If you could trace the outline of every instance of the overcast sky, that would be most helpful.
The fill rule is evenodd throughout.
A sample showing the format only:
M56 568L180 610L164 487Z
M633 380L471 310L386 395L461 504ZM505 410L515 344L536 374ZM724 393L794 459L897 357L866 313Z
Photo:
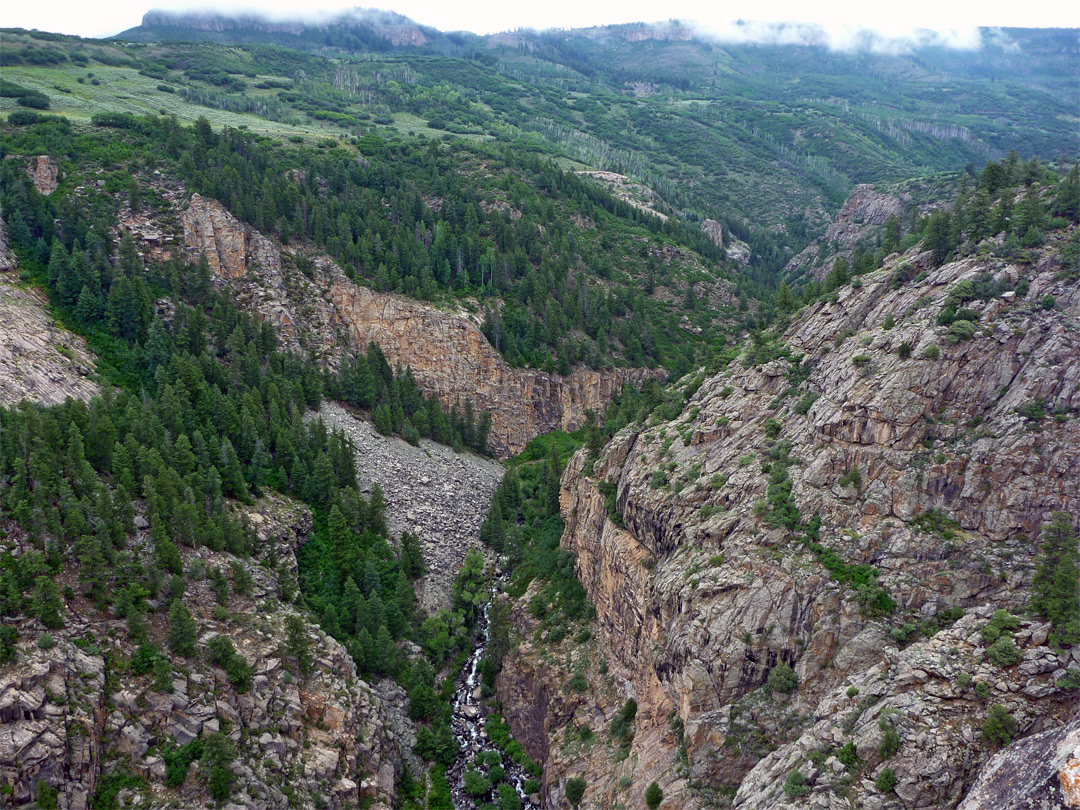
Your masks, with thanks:
M676 18L695 21L712 30L726 30L736 18L768 22L818 22L840 37L859 28L873 29L889 36L901 36L916 27L952 31L949 39L961 43L968 40L963 33L975 26L1080 27L1080 4L1072 0L981 0L895 0L891 2L848 0L817 2L810 0L756 0L742 4L700 0L669 0L659 3L640 0L541 0L537 2L448 2L444 0L399 0L369 4L397 11L423 24L446 30L466 30L481 34L523 27L573 27ZM227 5L188 0L107 0L101 3L84 0L46 0L41 3L9 0L0 14L0 27L24 27L87 36L108 36L139 24L142 14L151 8L261 11L281 16L298 9L346 10L359 4L342 0L229 0Z

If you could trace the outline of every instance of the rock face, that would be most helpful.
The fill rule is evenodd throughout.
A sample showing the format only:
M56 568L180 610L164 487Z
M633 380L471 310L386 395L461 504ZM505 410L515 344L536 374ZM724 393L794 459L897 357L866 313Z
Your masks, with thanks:
M12 272L17 269L17 258L11 250L9 244L6 224L2 218L0 218L0 273Z
M786 774L800 767L815 807L956 807L993 751L981 736L988 707L1002 703L1017 720L1019 737L1061 727L1072 711L1074 698L1056 681L1080 663L1080 651L1046 648L1046 628L1027 620L1015 634L1024 659L1012 668L993 666L979 632L995 609L1025 610L1040 527L1056 509L1080 517L1080 284L1061 279L1060 235L1027 266L971 258L933 270L916 250L803 311L781 339L798 359L737 363L702 384L678 419L627 428L611 441L586 475L584 451L573 458L562 478L563 546L576 555L579 577L596 608L603 652L615 674L616 702L631 695L638 699L638 736L624 765L589 765L590 796L616 795L619 773L643 781L626 763L666 761L665 803L695 805L700 799L680 779L717 791L738 789L737 808L782 807ZM1029 288L1027 295L966 302L977 318L974 338L954 341L936 320L951 289L984 273ZM787 457L791 504L806 518L821 516L820 547L817 553L768 516L785 497L785 485L770 484L771 461ZM890 616L875 616L869 606L874 592L835 580L818 557L850 565L867 564L897 606ZM900 736L899 750L887 761L898 781L887 801L876 790L882 714ZM529 699L528 673L539 668L538 656L521 655L502 676L522 703ZM792 666L799 685L790 696L767 688L768 673L781 661ZM538 709L509 705L515 733L536 735ZM864 766L853 776L833 755L850 740ZM599 481L611 482L624 530L612 524ZM920 282L892 283L900 263L928 270ZM549 753L556 770L544 779L558 784L578 766ZM552 751L569 727L545 720L547 748ZM936 636L916 625L949 627L957 607L968 615ZM572 714L605 713L599 697ZM683 739L667 733L674 716L682 721ZM1058 418L1029 416L1036 401ZM980 680L987 685L986 699L971 692ZM930 345L940 346L940 359L925 359ZM1052 310L1038 304L1047 294L1056 300ZM556 807L558 792L547 793L547 807ZM961 689L961 672L974 679Z
M352 346L365 346L372 341L378 343L391 362L411 365L420 388L438 396L447 407L470 397L477 408L491 412L492 421L489 444L498 455L507 456L519 453L534 436L554 430L574 430L584 424L584 411L591 409L601 412L624 384L640 385L644 379L657 374L641 369L616 369L605 373L577 367L566 377L533 370L512 369L488 342L472 320L402 298L376 293L350 283L341 275L331 286L332 300L350 334Z
M307 626L314 660L313 672L303 677L283 654L285 618L298 612L280 600L284 588L295 590L295 549L311 526L311 515L304 507L282 498L262 500L249 513L262 547L260 551L280 561L276 570L205 549L183 549L185 568L219 566L227 573L233 564L247 566L255 585L247 596L232 595L225 621L212 617L215 600L209 581L189 578L184 600L196 620L200 642L194 659L171 658L174 676L171 693L153 690L150 677L107 667L105 653L129 657L134 651L122 620L99 614L81 598L65 601L65 628L54 632L55 648L39 649L40 624L27 620L19 626L18 660L0 670L0 780L12 787L15 806L31 803L39 780L60 789L60 807L84 810L99 783L120 766L145 780L143 787L130 790L128 801L142 807L207 806L206 786L194 764L182 786L166 789L164 751L219 730L231 738L237 750L230 808L285 808L298 800L302 806L355 807L359 801L382 807L393 801L399 759L378 696L358 677L352 660L343 647L315 626ZM240 694L223 671L207 663L206 644L218 634L227 634L254 670L250 690ZM163 608L147 617L150 635L166 652Z
M903 221L905 210L905 201L898 190L879 191L869 184L859 184L854 187L823 237L815 240L789 261L785 268L785 273L793 274L810 267L822 252L838 252L838 255L848 256L856 245L863 239L885 225L890 216L896 217L899 223ZM814 278L822 279L831 267L831 261L814 266L813 272ZM910 202L910 195L902 195Z
M566 377L537 371L512 369L490 345L474 321L464 313L449 312L407 298L375 292L352 283L335 263L323 256L309 257L287 253L271 240L239 222L218 203L195 194L182 215L183 247L193 259L205 254L215 276L235 289L239 301L279 328L287 347L315 350L333 365L342 352L364 350L370 341L377 341L392 364L410 365L421 388L437 395L447 408L470 397L477 409L490 411L492 420L489 444L496 453L505 457L519 452L534 436L557 429L572 430L582 426L586 409L602 412L611 398L625 383L639 385L646 377L661 377L661 372L642 369L616 369L602 373L579 367ZM298 261L310 267L310 276L297 269Z
M723 228L719 222L709 219L705 219L702 224L702 229L716 245L721 247L724 245Z
M1073 709L1072 701L1053 686L1054 672L1062 672L1070 657L1032 643L1041 630L1037 623L1024 622L1016 637L1025 655L1021 665L1002 669L985 660L985 647L977 630L989 621L993 608L978 608L931 640L900 651L887 646L883 662L849 678L816 705L809 727L793 742L768 755L743 779L734 803L739 810L797 807L802 803L775 792L795 768L807 776L811 805L838 809L849 806L836 789L848 769L817 765L821 751L831 756L845 742L852 741L864 768L856 788L867 807L885 807L885 801L872 782L888 766L897 776L894 792L902 807L953 807L967 793L963 808L989 808L1052 807L1058 772L1079 741L1076 730L1061 727ZM981 728L990 705L1004 705L1020 724L1021 734L1052 728L1015 744L986 764L974 789L967 792L982 759L992 748L981 739ZM889 726L903 739L898 752L884 761L879 750ZM981 698L975 690L981 682L989 687L989 697ZM966 687L958 680L963 674L972 678ZM859 692L848 698L852 686Z
M957 810L1028 810L1032 808L1080 807L1080 713L1074 712L1072 719L1063 726L1033 735L1011 745L991 758L980 772L974 785Z
M185 247L196 254L205 255L212 271L216 276L235 279L243 276L249 262L257 263L269 272L281 272L280 251L272 242L257 231L246 227L216 202L194 193L188 207L182 215L183 237Z
M44 297L32 288L18 286L13 275L16 263L3 238L0 244L0 405L11 406L26 398L47 405L62 403L67 397L86 400L99 393L94 373L95 364L83 338L60 329L46 310ZM4 236L0 221L0 237Z
M60 174L58 165L49 155L39 155L31 158L27 170L38 192L47 196L53 193L58 187Z
M871 184L859 184L854 187L824 236L814 241L789 261L785 268L785 273L794 274L810 266L823 250L836 249L840 255L848 256L859 241L871 234L885 224L890 216L895 216L899 222L903 219L905 206L903 201L897 194L876 190ZM831 261L814 266L813 276L821 280L831 267Z
M387 523L392 535L398 538L404 530L420 536L428 571L421 580L418 594L420 605L429 612L450 607L450 587L469 549L479 546L479 528L486 516L487 507L504 471L502 464L468 453L456 453L449 447L423 439L416 448L398 438L381 436L368 421L353 416L337 403L325 402L319 414L330 429L341 429L356 447L358 479L366 495L376 482L383 490L387 503Z

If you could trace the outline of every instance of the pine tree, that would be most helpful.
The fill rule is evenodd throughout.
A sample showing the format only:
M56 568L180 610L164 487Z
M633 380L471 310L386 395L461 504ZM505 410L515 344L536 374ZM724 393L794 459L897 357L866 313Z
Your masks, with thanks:
M424 558L419 536L407 531L402 533L401 540L401 569L410 580L420 576L426 571L426 564Z
M34 614L47 629L57 629L63 627L64 622L61 616L63 605L57 585L48 576L37 576L36 581L36 587L33 602Z
M480 538L483 543L489 546L498 553L502 552L505 541L505 527L499 497L493 499L487 518L480 528Z
M897 250L899 246L901 233L899 220L894 214L890 214L885 224L882 246L882 255L889 255Z
M211 798L219 802L223 802L228 799L231 793L233 775L230 767L235 758L236 754L233 744L227 736L220 732L216 732L209 735L206 739L203 746L202 762L207 770L208 788Z
M560 487L559 482L561 471L560 461L555 441L552 440L547 464L545 468L545 479L546 501L548 514L556 515L560 514Z
M197 637L197 629L193 618L181 599L175 598L170 607L168 614L168 643L170 648L179 655L186 657L194 656Z
M153 684L153 689L158 692L169 693L173 692L172 673L172 668L170 663L164 655L158 654L154 659L152 666Z
M1080 560L1076 533L1068 514L1064 512L1054 512L1049 523L1043 526L1042 542L1037 560L1037 569L1032 581L1031 611L1052 623L1052 641L1060 647L1069 647L1080 642L1080 586L1078 568Z
M778 311L785 314L793 312L796 307L796 301L786 281L782 281L777 295L776 304Z
M1058 185L1051 209L1053 215L1065 218L1073 222L1080 222L1080 167L1075 165Z
M296 659L299 673L304 676L310 673L313 663L310 650L307 625L301 617L295 614L290 614L285 621L286 636L285 655Z

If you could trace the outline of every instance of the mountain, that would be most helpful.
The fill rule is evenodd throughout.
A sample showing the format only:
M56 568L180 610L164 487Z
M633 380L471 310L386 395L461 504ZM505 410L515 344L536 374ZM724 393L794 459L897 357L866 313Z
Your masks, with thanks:
M978 51L949 49L932 37L835 52L820 28L754 29L760 43L725 43L683 23L492 35L444 34L391 14L356 11L316 21L154 13L120 40L85 40L35 31L3 31L0 165L0 794L12 807L472 808L960 808L1068 807L1080 800L1076 691L1080 686L1080 434L1080 170L1075 166L1076 32L983 30Z
M976 49L959 51L931 43L893 52L830 50L815 31L799 35L806 45L742 44L721 41L689 26L641 25L552 32L522 32L484 37L441 33L396 16L356 12L311 22L152 12L141 25L107 44L54 39L44 42L10 31L3 46L12 77L55 97L58 109L83 117L90 106L126 111L168 110L191 120L201 105L212 118L285 134L357 135L389 126L398 132L516 142L573 160L577 168L615 171L652 188L671 210L693 223L712 219L753 248L750 261L773 274L825 227L853 184L891 182L999 159L1011 150L1048 159L1075 152L1075 65L1080 58L1075 32L1064 30L983 29ZM78 86L77 64L95 56L142 71L97 72L97 87ZM49 54L50 76L35 77L38 50Z
M152 11L145 14L141 25L118 34L117 39L134 42L156 42L164 40L202 41L229 44L259 42L272 43L286 47L320 49L329 47L352 51L369 51L382 52L401 47L420 47L450 41L450 37L428 27L420 26L405 16L389 11L359 8L339 15L323 15L316 21L280 19L275 20L255 14L236 16L217 14L183 13Z

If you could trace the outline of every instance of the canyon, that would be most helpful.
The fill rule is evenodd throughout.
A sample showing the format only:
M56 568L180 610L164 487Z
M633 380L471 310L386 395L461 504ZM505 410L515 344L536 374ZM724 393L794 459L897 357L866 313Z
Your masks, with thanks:
M500 675L500 695L515 732L545 765L546 807L558 807L566 778L584 776L586 804L642 806L645 785L658 780L666 806L702 807L710 796L729 796L737 809L804 806L781 788L790 772L800 772L813 807L957 807L1017 807L1036 794L1051 807L1079 763L1067 732L1077 720L1075 699L1061 678L1080 667L1080 649L1048 646L1048 624L1024 618L1015 636L1022 657L1014 667L994 666L979 632L998 610L1025 612L1041 527L1058 510L1075 516L1080 508L1078 407L1080 403L1080 289L1062 275L1056 244L1050 244L1028 265L972 257L934 268L916 247L802 312L779 338L790 354L737 362L697 383L679 418L626 427L593 460L580 450L562 476L563 547L577 557L576 570L598 614L599 642L542 644L531 634L526 595L514 610L520 643ZM788 529L770 522L770 459L783 458L790 477L790 500L802 515L821 518L820 547L848 565L867 564L902 618L876 618L865 593L838 581ZM1038 744L1018 748L1012 767L992 761L998 773L1026 771L1028 787L997 793L985 787L1008 778L980 771L993 752L979 731L991 704L1002 704L1017 719L1020 735L1039 735L1061 755L1043 756ZM987 275L1029 288L1024 300L1010 292L965 304L977 313L978 328L972 340L953 340L936 322L951 289ZM574 737L580 727L605 728L627 697L637 701L637 733L624 760L600 742L585 747ZM771 689L769 675L780 663L791 667L797 686L789 694ZM585 666L591 689L580 696L564 686L572 666ZM835 756L850 742L861 766L857 779ZM898 750L885 761L877 749L887 728L899 735ZM1037 400L1058 416L1032 421L1024 407ZM880 792L874 781L887 766L896 779L892 794Z

